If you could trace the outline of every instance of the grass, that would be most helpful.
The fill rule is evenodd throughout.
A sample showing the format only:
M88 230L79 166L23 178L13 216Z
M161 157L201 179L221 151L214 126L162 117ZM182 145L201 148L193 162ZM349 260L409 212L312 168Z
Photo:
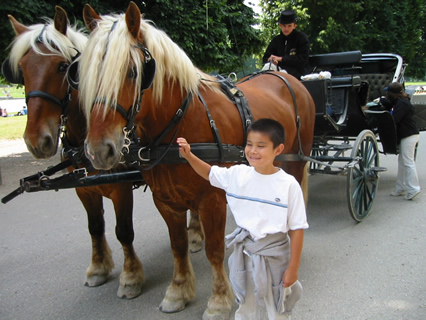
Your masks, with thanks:
M0 117L0 139L5 140L22 139L26 124L27 120L27 116L25 115L26 116L5 117L7 118Z
M426 82L425 81L421 81L419 82L405 82L405 86L416 85L420 85L425 86L426 84Z
M6 97L21 98L25 98L25 88L22 86L18 87L17 85L9 85L11 86L5 85L1 85L0 88L0 97Z

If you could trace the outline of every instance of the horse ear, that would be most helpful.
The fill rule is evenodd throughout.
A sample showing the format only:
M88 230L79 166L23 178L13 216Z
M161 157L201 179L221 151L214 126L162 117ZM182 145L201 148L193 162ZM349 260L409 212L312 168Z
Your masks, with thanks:
M26 26L17 21L12 15L8 15L8 17L14 30L16 35L22 34L23 33L29 30Z
M141 14L139 9L137 5L132 1L131 1L127 10L125 18L126 18L126 23L129 31L136 40L140 30Z
M101 18L92 7L88 4L87 3L84 7L83 12L83 17L86 25L89 30L92 31L97 27L97 21L101 20Z
M54 25L56 30L57 30L63 34L66 35L68 20L66 12L62 7L56 5L55 10Z

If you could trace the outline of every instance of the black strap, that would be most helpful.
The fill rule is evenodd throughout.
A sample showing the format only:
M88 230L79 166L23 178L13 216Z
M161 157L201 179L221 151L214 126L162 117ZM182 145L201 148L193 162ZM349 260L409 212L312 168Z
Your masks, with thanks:
M240 163L245 162L244 149L245 147L227 144L222 144L222 148L219 148L217 143L191 143L191 151L193 154L207 162L225 162ZM166 145L161 145L154 149L141 149L139 155L143 158L146 165L156 162L158 163L165 164L187 163L187 160L180 156L179 150L179 146L175 144L170 146ZM161 158L160 162L156 161Z
M246 139L248 126L253 122L253 118L249 106L248 102L243 93L243 92L236 87L229 81L220 75L216 76L221 84L221 89L227 96L235 105L237 109L240 114L240 118L242 122L244 140Z
M224 161L223 146L219 133L219 131L212 117L208 107L206 103L201 94L202 93L198 93L198 96L204 107L209 121L210 126L212 130L214 138L217 143L219 151L220 159L222 161Z

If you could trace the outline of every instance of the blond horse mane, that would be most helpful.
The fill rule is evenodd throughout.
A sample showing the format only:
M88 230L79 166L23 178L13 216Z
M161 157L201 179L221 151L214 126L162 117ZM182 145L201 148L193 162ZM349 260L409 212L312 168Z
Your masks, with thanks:
M97 26L91 33L89 42L79 60L80 88L80 95L87 118L89 119L93 104L96 99L102 100L104 108L104 116L111 107L115 108L121 88L130 67L136 70L135 89L133 93L134 101L140 99L140 87L142 80L143 54L137 43L128 30L125 19L125 14L118 15L103 15L101 20L97 21ZM168 80L173 84L179 85L181 91L196 93L202 79L214 80L214 78L202 72L194 66L190 59L180 47L170 39L166 33L154 27L150 21L141 19L140 29L143 39L143 44L150 52L156 61L156 72L153 83L152 90L154 102L161 103L165 81ZM214 89L218 85L207 83L203 84Z
M18 64L21 58L31 49L40 55L58 55L62 56L70 62L78 52L82 52L87 42L87 36L84 32L73 27L68 24L66 36L56 30L52 19L45 18L47 24L37 24L26 27L29 30L18 35L11 44L10 63L13 72L16 76L18 73ZM51 53L43 53L38 46L40 43L46 46L46 47Z

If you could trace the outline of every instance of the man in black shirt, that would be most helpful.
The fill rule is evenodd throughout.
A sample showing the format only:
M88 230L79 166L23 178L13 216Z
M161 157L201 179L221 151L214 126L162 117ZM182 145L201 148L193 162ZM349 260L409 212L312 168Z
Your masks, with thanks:
M282 32L277 36L273 38L266 51L263 57L263 63L271 62L273 64L285 70L290 74L294 76L298 79L303 75L309 73L309 41L306 35L302 32L296 30L296 13L292 10L285 10L287 11L282 11L278 22Z

